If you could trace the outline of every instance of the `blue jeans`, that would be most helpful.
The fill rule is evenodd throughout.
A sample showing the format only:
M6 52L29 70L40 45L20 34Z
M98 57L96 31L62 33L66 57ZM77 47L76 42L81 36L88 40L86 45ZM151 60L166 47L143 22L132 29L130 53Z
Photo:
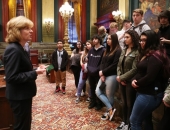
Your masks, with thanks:
M96 94L99 99L104 103L108 110L112 108L114 103L114 94L118 87L118 83L116 79L116 76L118 75L113 75L106 77L105 84L106 84L106 88L105 92L101 90L100 90L99 86L100 86L102 82L100 78L96 88Z
M81 95L81 93L83 89L86 82L86 80L82 79L83 73L81 69L80 73L78 86L77 91L77 97L80 97Z
M137 97L134 104L130 118L131 130L142 130L142 124L144 121L144 129L147 130L153 130L152 117L152 112L161 104L163 96L163 93L160 93L154 96L155 95L149 95L137 93Z

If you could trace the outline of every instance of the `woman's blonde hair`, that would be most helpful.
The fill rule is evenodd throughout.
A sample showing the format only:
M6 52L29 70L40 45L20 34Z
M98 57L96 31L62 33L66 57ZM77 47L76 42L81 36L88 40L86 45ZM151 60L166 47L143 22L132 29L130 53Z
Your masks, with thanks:
M33 23L32 21L27 18L23 16L17 16L19 17L15 17L9 20L11 21L8 21L6 31L7 31L7 35L5 39L5 41L9 43L12 42L19 42L21 39L21 35L20 30L24 28L32 28L34 24Z

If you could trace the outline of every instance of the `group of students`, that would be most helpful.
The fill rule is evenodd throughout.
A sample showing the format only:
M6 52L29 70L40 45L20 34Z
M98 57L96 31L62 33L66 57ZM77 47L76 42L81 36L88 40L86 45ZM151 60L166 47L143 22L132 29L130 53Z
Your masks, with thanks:
M165 112L160 125L162 130L170 130L170 93L168 83L169 74L170 40L170 12L166 10L160 13L158 20L161 25L158 34L153 31L148 29L149 28L146 24L139 26L143 22L142 18L143 14L142 10L138 9L133 11L133 23L130 29L124 32L124 40L125 48L121 49L117 33L109 34L106 39L107 44L105 48L102 44L102 38L98 35L96 35L92 38L92 42L87 40L85 51L81 52L81 59L80 56L76 56L82 60L78 61L82 68L72 67L73 73L79 73L79 80L76 76L77 97L76 102L80 101L81 93L88 76L90 88L89 95L91 100L88 107L90 109L94 107L98 110L102 108L103 103L107 108L106 112L102 115L101 119L106 120L112 120L114 114L116 110L114 107L114 94L119 85L123 108L123 121L117 130L127 129L136 130L153 130L152 119L152 112L161 104L162 100L166 107ZM45 71L46 66L42 65L35 70L34 71L28 55L24 48L25 43L32 40L33 26L33 22L23 16L19 16L11 19L7 24L7 34L5 41L9 43L3 55L3 60L5 69L6 91L6 96L14 113L15 120L14 129L31 130L32 100L36 93L36 85L35 81L38 75L43 74ZM52 63L54 67L56 79L56 92L62 91L65 95L66 81L66 67L68 63L68 53L64 50L63 45L64 45L62 40L57 40L57 48L52 55ZM59 86L61 82L63 86ZM76 44L79 46L80 42Z
M169 64L170 64L168 55L169 39L166 35L161 35L165 32L161 32L161 27L159 32L157 33L151 30L144 20L142 20L137 24L139 25L137 28L134 22L130 28L124 32L123 38L124 42L124 47L120 46L119 41L119 37L117 33L108 34L106 39L106 43L107 44L103 45L103 41L101 35L93 35L92 41L88 40L85 45L84 52L83 49L83 45L81 41L78 41L76 47L71 56L71 69L73 73L75 79L76 91L76 103L79 103L81 101L81 97L85 92L85 85L87 78L89 82L90 90L88 93L90 98L89 109L95 107L96 110L100 110L104 104L107 108L106 112L102 115L101 120L112 120L114 114L116 110L114 107L114 94L119 87L123 108L123 121L119 127L115 130L124 130L128 129L135 130L142 130L142 128L146 130L153 130L152 119L152 112L160 105L163 100L167 107L170 105L168 100L169 96L168 94L169 90L166 91L165 98L164 93L168 83L169 73ZM169 12L165 11L158 17L158 20L167 19L169 22ZM56 63L52 62L54 66L55 72L59 67L66 69L66 65L68 61L67 59L64 64L59 62L56 69ZM136 9L133 13L133 20L140 15L143 16L142 10ZM59 50L53 53L52 61L55 61L59 59L59 54L57 59L53 57L57 55ZM65 93L65 82L62 88L62 92ZM60 91L57 83L56 92ZM65 78L63 75L59 79ZM56 81L58 80L58 76L56 76ZM58 44L60 42L57 42L57 47L59 47ZM145 24L141 27L140 26L141 24ZM169 29L170 24L167 24ZM63 47L61 51L64 51ZM63 71L59 72L63 74Z

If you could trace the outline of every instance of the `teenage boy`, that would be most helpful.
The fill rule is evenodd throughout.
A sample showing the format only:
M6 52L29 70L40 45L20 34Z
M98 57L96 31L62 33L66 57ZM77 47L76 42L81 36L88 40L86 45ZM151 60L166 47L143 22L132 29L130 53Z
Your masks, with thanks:
M134 10L133 11L133 16L132 14L133 22L133 23L130 29L131 30L135 30L138 34L140 36L142 32L146 31L147 30L152 30L150 28L143 19L143 10L141 9L136 9Z
M122 24L123 26L121 30L116 32L116 33L118 37L119 42L121 49L124 49L125 48L124 41L124 33L130 29L132 24L130 20L127 20L125 19Z
M163 44L166 50L166 52L169 58L170 58L170 11L168 10L164 10L166 11L163 11L159 14L158 19L159 24L160 22L160 27L158 33L160 40L160 44L161 42L162 46Z
M89 82L91 94L91 101L88 107L90 109L94 107L95 107L96 110L100 110L102 107L102 103L97 97L95 93L96 86L99 80L99 70L100 70L99 68L103 54L105 50L103 46L102 45L102 38L98 35L94 35L96 36L93 36L92 40L94 47L89 51L88 56L88 61L87 66L88 70Z
M64 45L62 40L58 40L57 43L57 49L53 52L52 57L52 64L54 67L54 72L56 84L56 90L54 91L59 92L61 90L63 94L65 94L66 80L66 68L68 61L68 54L64 48L63 47ZM60 90L60 83L62 83L62 87Z

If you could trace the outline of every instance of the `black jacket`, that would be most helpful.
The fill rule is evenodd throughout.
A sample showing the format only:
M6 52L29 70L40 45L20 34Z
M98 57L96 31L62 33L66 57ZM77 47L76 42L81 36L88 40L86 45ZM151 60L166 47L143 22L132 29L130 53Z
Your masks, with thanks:
M4 53L4 62L6 81L6 95L7 99L14 100L22 100L31 98L36 95L36 86L35 81L37 77L36 71L33 70L32 64L29 57L27 53L19 43L10 43L7 47Z
M61 66L61 71L66 71L66 67L68 63L68 55L67 51L63 49L63 52ZM54 70L57 71L58 71L58 62L57 49L53 52L52 57L52 65L54 66Z
M88 61L87 65L88 73L89 75L98 76L99 76L100 65L103 55L103 54L105 50L103 46L99 46L101 47L96 50L93 46L93 48L89 50L88 54L87 58L88 56Z
M117 66L121 52L121 49L119 49L115 51L114 54L109 56L110 55L103 56L100 66L100 71L101 69L104 76L117 75Z

